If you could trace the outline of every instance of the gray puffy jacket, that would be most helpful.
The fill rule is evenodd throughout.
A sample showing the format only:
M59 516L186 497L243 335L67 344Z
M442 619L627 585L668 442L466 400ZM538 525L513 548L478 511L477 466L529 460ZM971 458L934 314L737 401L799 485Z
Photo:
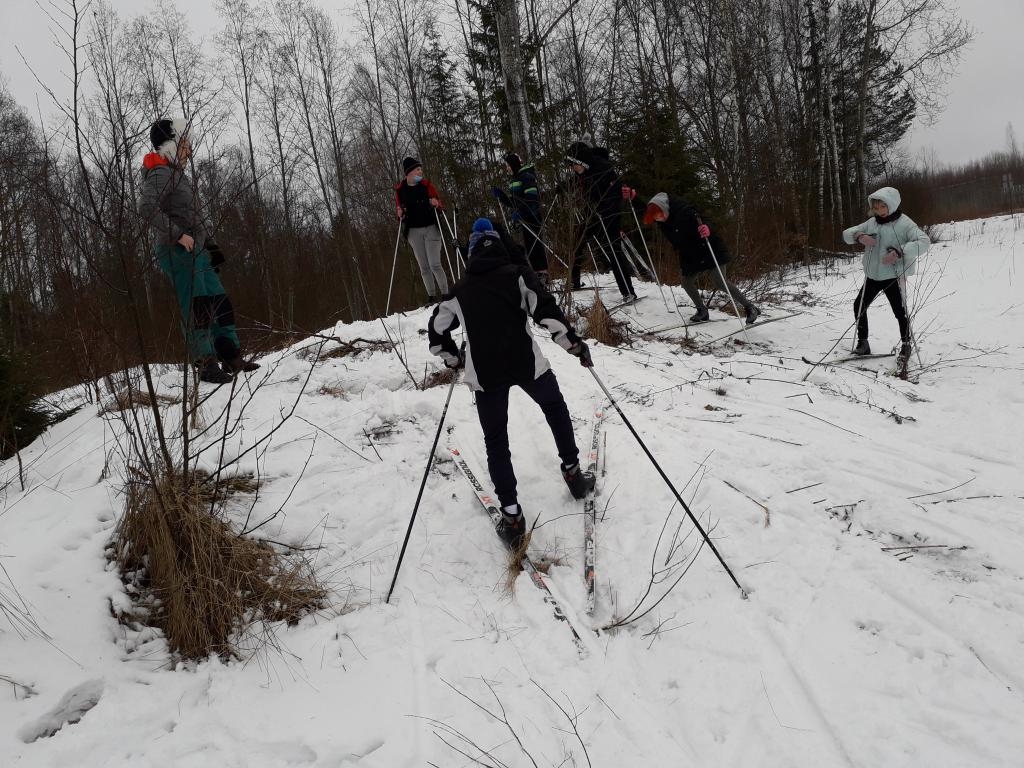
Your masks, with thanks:
M203 249L210 238L191 179L181 168L168 162L154 152L145 157L141 173L142 188L139 212L144 222L149 225L156 246L174 246L183 234L190 234L195 242L193 252L197 253Z
M896 218L881 224L873 217L861 224L843 231L843 238L846 243L854 244L859 235L866 234L876 238L876 244L866 249L863 255L863 264L866 277L880 282L914 274L916 270L916 259L927 251L931 243L929 238L909 216L902 214ZM889 207L890 216L898 210L901 202L900 194L895 188L885 187L870 195L869 200L881 200ZM903 254L893 265L884 265L881 260L891 246Z

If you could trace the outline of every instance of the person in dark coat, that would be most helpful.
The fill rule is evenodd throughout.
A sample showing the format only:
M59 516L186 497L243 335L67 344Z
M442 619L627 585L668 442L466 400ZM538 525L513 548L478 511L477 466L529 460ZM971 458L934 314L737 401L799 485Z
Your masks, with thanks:
M760 314L760 309L743 294L738 287L724 279L730 256L724 242L704 220L699 210L685 199L662 192L650 199L644 214L644 224L656 223L663 234L677 252L682 276L682 286L696 307L696 313L689 319L693 322L703 322L709 319L708 310L696 285L696 276L707 272L716 286L730 295L737 305L745 308L747 325L753 324Z
M544 284L548 283L548 262L544 246L538 236L542 225L541 198L535 170L533 164L524 164L518 153L510 152L503 158L511 178L507 191L497 187L492 187L492 194L505 206L512 209L511 225L523 224L523 242L530 265Z
M581 468L569 412L553 371L533 337L528 319L550 331L553 340L587 367L592 366L589 349L567 321L556 302L529 267L513 261L505 244L488 219L480 218L474 223L466 272L434 310L428 326L429 350L451 368L465 367L464 381L475 394L476 406L485 441L489 473L502 508L502 520L498 528L499 535L512 549L518 546L525 532L525 521L517 494L517 482L511 459L507 428L510 387L518 386L540 406L553 435L561 463L562 475L574 498L583 498L595 479ZM459 326L465 329L465 349L463 354L451 336Z
M624 301L634 301L636 296L629 273L628 261L622 249L621 236L622 183L611 162L584 142L576 142L569 147L564 161L571 166L578 179L581 203L580 226L577 231L571 272L572 288L576 290L582 287L580 274L583 260L583 254L589 243L606 251L615 280Z
M428 303L435 303L448 289L448 280L441 260L442 240L437 210L442 207L439 193L430 180L424 177L421 163L413 157L406 157L403 161L404 179L395 184L396 214L401 221L406 238L414 253L428 297Z
M223 251L214 241L200 203L195 185L187 172L187 164L192 152L187 123L182 118L156 120L151 126L150 135L153 151L144 156L141 174L140 217L149 227L153 240L153 252L161 268L173 283L181 312L189 355L199 374L200 381L221 384L231 382L234 374L256 370L260 365L243 359L232 305L219 278L219 269L224 260Z

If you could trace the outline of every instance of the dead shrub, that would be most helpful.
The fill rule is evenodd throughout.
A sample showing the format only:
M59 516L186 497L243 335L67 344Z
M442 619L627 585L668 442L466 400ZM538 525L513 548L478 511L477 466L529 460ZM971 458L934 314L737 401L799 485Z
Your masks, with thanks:
M436 387L450 385L452 381L458 374L458 370L446 368L433 371L426 375L421 386L423 390Z
M394 344L388 341L382 340L369 340L361 338L357 338L349 342L339 340L340 346L333 348L322 353L319 357L320 360L343 358L366 351L392 351L394 348Z
M155 402L147 391L127 387L114 393L101 407L100 414L104 415L132 409L138 407L151 408ZM159 405L178 405L181 401L180 397L164 394L157 394L155 399Z
M582 315L586 322L586 335L605 345L615 347L621 346L629 341L628 326L626 322L617 320L610 315L600 297L597 296L590 308Z
M347 392L340 384L333 384L331 385L322 385L317 392L322 395L345 399Z
M160 478L156 482L132 480L127 486L125 511L113 538L111 554L116 561L130 593L136 596L137 615L145 622L162 630L173 654L182 659L199 660L214 654L227 657L238 656L239 641L270 633L270 624L283 621L292 624L325 604L326 590L320 585L308 559L296 552L282 553L267 543L238 534L229 523L210 512L210 495L199 481L185 485L177 478ZM231 481L247 487L242 479Z

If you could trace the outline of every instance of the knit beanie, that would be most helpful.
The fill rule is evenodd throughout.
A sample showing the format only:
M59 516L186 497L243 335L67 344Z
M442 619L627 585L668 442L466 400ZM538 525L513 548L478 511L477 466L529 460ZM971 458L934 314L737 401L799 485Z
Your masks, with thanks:
M668 196L665 192L660 192L650 199L643 218L644 224L650 225L655 221L655 217L660 213L669 216L669 201Z
M153 148L162 156L169 160L174 160L177 153L177 146L179 139L187 133L187 122L181 118L160 118L151 125L150 137Z
M422 167L420 161L413 157L408 156L403 159L402 164L403 172L406 176L414 169Z
M508 164L511 169L513 174L518 173L523 164L521 157L516 152L510 152L503 156L504 162Z
M490 219L482 217L475 220L472 227L472 231L476 233L485 233L495 230Z

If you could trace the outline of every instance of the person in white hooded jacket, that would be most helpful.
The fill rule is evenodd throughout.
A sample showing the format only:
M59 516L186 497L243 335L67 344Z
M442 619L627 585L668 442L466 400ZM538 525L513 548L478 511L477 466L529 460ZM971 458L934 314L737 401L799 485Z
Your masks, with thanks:
M867 309L879 293L885 293L899 325L901 342L899 356L904 361L910 356L912 344L909 316L906 303L906 277L915 274L917 259L929 249L931 241L912 219L900 210L901 198L898 190L892 187L884 187L873 193L868 202L873 214L868 220L843 232L843 240L849 244L860 243L865 249L862 260L865 273L865 281L853 307L857 323L857 344L853 353L860 355L869 354Z

